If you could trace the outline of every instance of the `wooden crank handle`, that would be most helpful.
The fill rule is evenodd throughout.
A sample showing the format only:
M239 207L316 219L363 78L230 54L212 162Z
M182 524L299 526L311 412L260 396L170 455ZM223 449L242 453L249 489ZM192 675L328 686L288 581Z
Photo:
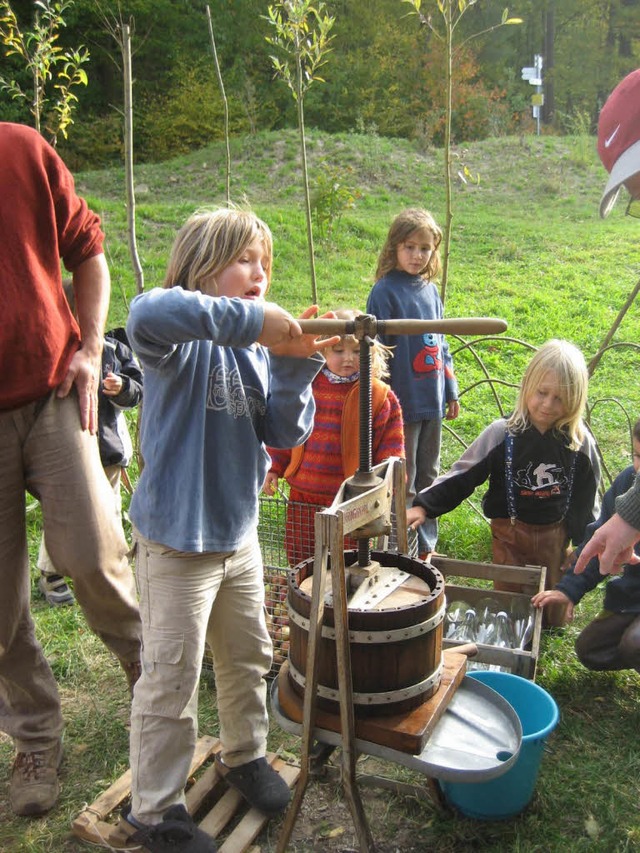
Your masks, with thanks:
M460 645L450 647L450 650L460 654L464 654L468 657L474 657L478 652L478 648L476 644L472 642Z
M437 320L396 319L386 320L375 320L377 332L389 335L434 333L468 335L487 335L503 333L507 328L507 322L498 318L476 317L474 318L445 318ZM330 335L354 333L354 321L328 318L298 320L304 334Z

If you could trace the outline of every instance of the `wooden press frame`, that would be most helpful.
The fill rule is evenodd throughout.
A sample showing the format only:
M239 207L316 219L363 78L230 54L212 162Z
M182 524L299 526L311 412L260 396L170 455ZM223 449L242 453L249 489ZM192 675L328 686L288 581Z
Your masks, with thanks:
M356 534L355 538L370 538L387 535L391 532L391 509L395 500L395 518L406 518L405 463L403 459L392 457L372 468L372 473L381 481L356 497L345 499L345 482L341 487L332 505L315 515L315 545L310 618L301 740L301 770L276 848L277 853L286 851L309 780L317 706L317 692L320 640L323 622L329 557L335 619L335 642L338 678L341 731L342 769L342 786L348 802L362 853L370 853L375 847L365 814L356 779L355 725L348 620L347 583L344 556L344 537ZM399 553L408 553L407 529L396 522L396 534Z

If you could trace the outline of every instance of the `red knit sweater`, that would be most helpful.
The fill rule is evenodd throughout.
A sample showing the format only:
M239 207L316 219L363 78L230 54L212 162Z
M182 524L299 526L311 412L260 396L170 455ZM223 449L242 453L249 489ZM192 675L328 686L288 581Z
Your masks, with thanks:
M99 217L90 211L85 201L76 195L72 176L52 147L34 129L10 123L0 123L0 268L2 272L0 291L0 365L2 369L0 388L0 410L16 408L40 398L59 385L80 342L79 328L69 309L62 287L60 258L71 272L86 260L102 252L103 237Z
M305 444L304 456L300 465L289 481L290 487L297 492L303 492L308 502L330 505L344 479L341 446L341 420L345 398L353 387L352 383L331 383L322 370L314 379L312 387L316 408L313 431ZM377 464L392 456L404 457L404 435L401 409L396 395L390 390L386 399L372 425L372 464ZM271 470L281 477L288 465L291 455L291 450L268 448L272 461Z

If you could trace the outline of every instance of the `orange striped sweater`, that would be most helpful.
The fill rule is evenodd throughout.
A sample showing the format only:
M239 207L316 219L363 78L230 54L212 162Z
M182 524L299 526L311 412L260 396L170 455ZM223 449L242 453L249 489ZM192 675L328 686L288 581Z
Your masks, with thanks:
M357 461L359 437L357 417L343 425L343 413L347 397L354 387L354 383L331 383L322 370L313 381L313 392L316 408L313 431L304 446L304 451L300 463L294 471L286 476L291 488L308 496L308 502L315 502L326 505L332 501L343 481L355 471L353 464L345 466L345 458ZM374 414L372 428L372 458L374 466L392 456L404 457L404 435L401 408L398 400L393 391L384 383L374 380L378 386L383 386L387 395L373 393L374 403L372 410L378 409ZM268 448L272 460L271 471L282 477L291 463L292 450ZM349 446L344 453L343 441L348 442ZM380 402L379 408L374 404L377 398Z

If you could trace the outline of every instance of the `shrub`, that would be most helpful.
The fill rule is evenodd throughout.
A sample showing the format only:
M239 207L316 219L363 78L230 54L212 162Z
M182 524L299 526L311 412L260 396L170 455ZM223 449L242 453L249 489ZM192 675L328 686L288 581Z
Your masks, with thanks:
M140 105L139 129L140 133L140 149L136 152L138 160L160 161L208 145L213 141L224 139L224 110L213 63L203 61L195 65L182 64L166 94ZM229 104L229 129L231 134L247 133L250 129L249 122L237 98L227 92Z
M348 183L348 177L353 171L352 167L340 167L323 160L317 166L317 175L312 186L311 203L312 214L321 239L331 239L332 233L344 212L354 207L357 200L362 197L362 193Z
M67 140L61 140L56 148L66 163L73 172L94 168L110 166L116 164L120 165L123 160L123 116L114 110L109 113L101 116L87 116L74 124L73 132Z

